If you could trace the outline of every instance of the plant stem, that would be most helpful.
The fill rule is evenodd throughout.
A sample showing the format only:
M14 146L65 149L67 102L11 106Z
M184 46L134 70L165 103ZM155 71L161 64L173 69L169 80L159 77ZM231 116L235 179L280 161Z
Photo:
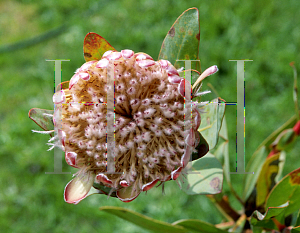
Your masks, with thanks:
M208 194L210 195L206 195L216 206L223 215L228 221L236 221L238 220L240 216L230 205L228 201L227 197L223 196L222 197L221 199L217 199L214 195Z

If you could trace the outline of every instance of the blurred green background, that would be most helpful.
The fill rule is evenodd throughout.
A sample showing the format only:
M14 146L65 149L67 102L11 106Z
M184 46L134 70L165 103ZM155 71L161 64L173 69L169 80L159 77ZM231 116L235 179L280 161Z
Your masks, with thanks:
M240 1L236 0L218 1L175 0L171 1L149 0L136 1L132 0L120 1L82 1L26 0L22 1L1 1L0 6L0 163L0 232L147 232L126 221L97 210L101 206L122 206L170 223L183 218L201 219L216 224L222 220L221 215L215 213L216 209L205 196L188 196L173 182L167 182L165 189L166 195L161 195L161 188L153 188L146 196L143 192L134 202L123 203L117 199L95 194L76 205L71 205L64 202L63 197L64 186L71 180L71 175L48 175L44 173L53 171L53 151L47 152L47 135L32 134L31 129L39 130L38 126L28 118L28 110L34 107L52 110L53 80L54 63L44 61L48 59L71 59L62 64L62 77L64 81L69 80L76 69L84 63L82 48L84 36L89 32L95 32L103 36L118 50L128 48L136 52L143 51L157 58L163 39L177 17L185 10L191 7L198 7L200 14L201 38L199 55L203 70L212 65L219 66L219 72L205 80L213 85L223 99L229 102L236 102L236 63L227 60L242 59L252 59L245 65L246 125L246 164L255 149L268 135L291 117L295 112L292 98L293 72L289 64L293 60L299 71L300 57L299 51L300 45L300 0L277 1L269 0ZM226 115L230 137L230 146L231 170L234 171L235 154L236 108L228 105ZM299 153L300 146L296 146L287 156L287 163L284 174L298 167ZM233 185L238 192L242 191L242 175L232 175ZM63 160L63 171L75 173L77 169L72 169ZM29 40L48 32L45 37L38 37L42 42ZM230 195L230 199L236 207L241 208ZM216 97L212 94L206 96L207 100Z

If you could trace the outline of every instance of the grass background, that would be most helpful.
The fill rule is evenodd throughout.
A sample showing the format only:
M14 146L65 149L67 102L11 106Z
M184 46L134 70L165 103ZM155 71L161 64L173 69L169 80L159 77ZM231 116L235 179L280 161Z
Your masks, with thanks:
M198 7L200 14L201 37L199 55L203 69L215 64L219 67L219 72L205 80L214 86L222 98L229 102L236 102L236 63L227 60L242 59L252 59L245 65L246 127L246 163L259 144L274 130L290 118L295 113L292 99L293 73L289 63L294 60L299 71L300 56L299 51L300 45L299 14L300 4L299 0L275 1L268 0L240 1L235 0L223 1L186 1L182 0L166 1L152 0L132 1L82 1L26 0L0 2L0 166L0 232L147 232L128 222L98 210L99 206L122 206L170 223L183 218L201 219L215 224L220 222L222 218L211 203L203 196L188 196L178 188L175 182L168 182L165 187L166 195L162 197L160 188L151 190L147 195L142 194L132 203L123 203L116 199L96 194L77 205L66 204L63 199L63 189L72 175L48 175L44 173L53 171L53 152L47 152L48 147L46 143L48 136L31 133L31 129L39 129L27 116L29 109L35 107L47 109L53 108L52 102L53 86L53 62L46 62L45 59L71 59L62 65L62 77L64 81L69 80L75 71L84 61L82 51L83 39L88 32L95 32L103 36L118 50L129 48L136 52L143 51L157 58L163 39L177 17L187 8ZM234 170L235 151L236 109L232 106L228 106L226 114L230 139L231 170ZM21 49L8 45L20 42L26 45L26 40L64 25L61 34L37 44ZM285 174L299 166L299 144L288 153ZM233 185L238 192L242 191L242 175L232 175ZM77 172L63 162L63 172ZM239 208L235 201L230 197L234 205Z

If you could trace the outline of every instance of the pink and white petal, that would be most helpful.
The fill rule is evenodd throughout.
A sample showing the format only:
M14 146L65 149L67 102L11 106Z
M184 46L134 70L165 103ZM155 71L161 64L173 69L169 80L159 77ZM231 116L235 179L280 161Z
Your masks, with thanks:
M167 77L169 78L168 79L170 83L175 84L179 84L181 82L182 78L180 76L176 75L171 75Z
M200 133L201 132L197 131L195 133L195 149L197 147L200 142Z
M123 50L122 49L121 53L123 57L123 58L127 59L133 56L134 55L134 51L127 49Z
M78 168L76 165L77 153L73 152L66 152L65 155L65 159L68 165L72 166L73 167Z
M109 180L107 176L101 173L96 176L96 181L101 182L105 185L107 186L111 186L112 185L112 181L110 179Z
M96 64L96 68L106 68L108 66L109 62L109 60L105 58L103 58Z
M178 71L177 70L173 65L170 65L166 68L168 75L179 75Z
M58 129L58 136L63 146L65 146L66 133L60 129Z
M138 60L136 61L139 66L143 68L145 68L155 65L155 61L151 60Z
M136 61L147 60L145 59L149 60L153 60L153 59L150 55L143 53L137 53L136 56Z
M82 65L78 70L78 72L84 71L90 68L90 67L93 63L98 62L96 60L92 60L92 61L87 62Z
M65 94L63 90L61 90L59 91L55 93L54 92L53 99L53 103L57 104L61 104L61 103L65 102L66 98Z
M84 176L77 176L66 185L64 191L64 198L65 202L73 204L77 204L86 197L90 190L94 182L95 174L91 173L89 173Z
M195 132L193 128L191 128L185 140L185 141L188 146L195 147Z
M183 168L184 167L178 167L177 169L171 172L171 176L172 180L176 180L179 176Z
M122 182L121 180L119 184L123 187L128 187L129 185L129 184L126 180L122 180Z
M69 89L70 91L73 86L74 85L79 81L80 77L77 72L74 76L73 74L73 76L70 80L69 85Z
M218 69L216 65L215 65L213 66L212 66L208 68L202 73L198 79L202 79L201 80L208 76L209 76L217 72L218 70Z
M110 50L106 51L103 55L101 59L105 58L106 57L112 53L113 52L115 52L113 50Z
M114 52L110 53L107 57L106 55L106 59L111 60L117 60L121 58L122 56L121 52Z
M142 191L147 191L154 187L159 180L160 179L155 179L157 180L154 180L148 183L143 185L142 187Z
M53 120L54 126L58 128L62 128L61 122L62 114L62 106L58 106L55 110L53 116Z
M86 72L83 72L79 73L79 76L82 80L87 81L90 79L90 75Z
M179 94L181 94L184 98L185 96L185 85L188 85L190 88L191 86L190 82L185 79L181 79L180 84L178 86L178 90ZM191 92L192 94L192 89Z
M133 191L132 188L133 188L131 185L130 187L124 188L121 189L116 192L117 197L122 201L125 202L130 202L134 200L140 193L140 190L137 190Z
M159 62L161 66L163 69L167 69L170 64L170 62L166 60L159 60Z
M181 163L183 168L187 167L186 166L190 160L190 159L193 149L194 148L188 145L186 145L185 151L181 158Z
M201 116L198 110L196 109L198 108L195 108L193 109L195 114L194 115L193 127L195 131L200 127L201 120Z

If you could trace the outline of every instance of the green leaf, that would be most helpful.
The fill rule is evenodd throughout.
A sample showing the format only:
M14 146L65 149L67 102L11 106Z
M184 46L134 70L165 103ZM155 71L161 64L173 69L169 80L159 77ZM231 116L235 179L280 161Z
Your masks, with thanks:
M157 220L151 218L131 210L119 207L112 207L108 206L106 207L101 207L100 210L104 211L117 216L121 218L131 222L141 227L142 228L150 230L154 232L161 233L179 233L188 232L188 230L180 226L176 226L168 223Z
M254 174L246 174L244 180L244 185L243 200L247 200L250 195L251 194L256 182L261 169L266 157L267 157L268 153L267 149L265 149L271 147L270 146L278 136L280 133L286 129L291 128L296 124L297 120L297 116L295 115L292 117L286 122L272 133L259 145L257 150L255 151L250 160L247 164L246 168L246 172L254 172Z
M246 174L245 176L244 185L243 200L247 200L254 188L259 175L262 168L265 160L268 154L266 148L263 146L258 149L260 150L256 150L248 163L246 170L248 172L254 172L254 174Z
M278 168L279 166L278 172L275 178L275 182L278 183L282 178L282 174L284 166L286 159L286 153L285 151L281 151L280 154L279 159L279 163Z
M205 156L197 160L190 162L185 169L187 172L186 178L188 179L183 182L185 183L181 182L183 191L190 195L201 194L216 194L221 192L223 183L223 173L222 166L219 161L215 157L215 156L208 152Z
M293 127L297 122L297 117L298 116L294 115L286 122L272 133L259 145L257 150L258 150L263 146L265 146L267 149L271 145L280 133L284 130L289 128L293 128Z
M300 209L300 168L298 168L287 175L278 183L274 187L267 198L266 204L266 208L281 205L289 200L290 204L287 208L286 212L286 216L294 212L295 211Z
M221 140L226 140L220 144L213 153L219 161L221 161L222 166L223 164L224 173L226 180L229 184L231 183L230 176L230 167L229 152L229 148L228 144L229 142L228 138L227 125L225 115L224 116L219 134L219 138L221 138Z
M300 225L298 226L297 226L293 228L292 227L291 233L296 233L300 232Z
M29 118L32 120L40 127L44 130L47 131L53 130L54 128L53 120L53 116L49 116L52 115L53 115L54 111L52 110L41 109L37 108L34 108L29 111ZM54 135L50 134L51 137L54 137L52 136Z
M163 42L161 48L159 55L158 60L162 59L169 60L177 68L184 66L184 61L178 62L175 60L199 60L198 57L199 50L200 34L199 17L199 13L197 8L190 8L182 13L177 19L173 25L170 29ZM200 71L200 62L192 62L192 69Z
M219 132L221 128L222 124L222 122L225 112L225 104L220 98L216 98L202 108L205 113L201 115L201 124L199 129L198 130L206 140L209 146L209 149L212 150L216 145L218 141L219 136Z
M83 50L84 52L84 58L86 62L94 60L100 60L104 53L109 50L113 50L116 51L104 38L99 35L95 33L92 32L87 34L84 40Z
M297 219L295 225L296 226L292 228L291 233L295 233L300 232L300 210L299 210L297 215Z
M251 225L251 227L252 233L262 233L262 228L260 227L255 226Z
M287 202L282 205L277 207L269 207L264 215L262 214L258 211L257 210L253 212L252 216L251 214L250 223L254 226L258 226L269 229L278 229L275 223L277 221L274 217L278 216L284 211L285 211L287 207L288 209L289 203Z
M209 223L195 219L188 219L186 220L180 220L173 223L173 225L181 226L193 232L204 233L224 233L228 232L217 228L213 225Z
M244 214L242 214L236 222L236 223L232 229L231 228L231 232L240 233L242 233L244 228L244 226L246 222L247 216Z
M295 224L295 226L300 226L300 209L297 214L297 218Z
M269 158L266 159L258 178L256 186L257 193L256 198L256 206L260 206L264 204L267 196L269 193L271 189L275 184L275 178L278 172L279 168L279 158L280 154L278 153Z
M288 128L290 129L286 129L281 132L273 143L271 144L274 149L275 147L277 151L286 150L286 151L292 148L297 137L297 136L292 128Z
M298 120L300 120L299 112L298 99L298 95L297 78L297 71L294 65L294 62L291 62L290 65L293 69L294 73L294 78L293 93L293 97L295 108L296 115Z

